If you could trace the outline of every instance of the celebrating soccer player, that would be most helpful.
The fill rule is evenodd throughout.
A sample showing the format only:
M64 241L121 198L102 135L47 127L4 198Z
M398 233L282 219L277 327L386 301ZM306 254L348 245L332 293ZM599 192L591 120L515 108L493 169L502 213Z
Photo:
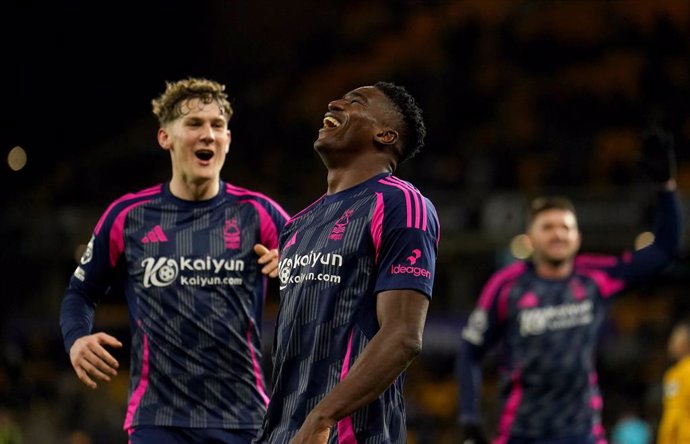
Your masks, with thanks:
M233 112L222 84L207 79L191 78L167 84L165 92L153 101L153 111L159 120L158 143L171 155L172 180L114 200L101 217L64 295L60 320L65 345L78 378L93 389L97 380L110 381L119 365L108 349L122 345L118 339L104 332L92 333L95 306L109 287L123 288L129 310L132 339L129 401L124 425L132 444L205 443L250 443L261 423L268 401L261 369L261 325L266 275L277 276L277 239L288 216L281 207L264 195L221 181L220 174L231 140L228 124Z
M327 193L288 221L280 238L280 303L273 353L274 368L273 377L274 389L258 442L276 444L319 443L406 443L405 409L403 399L403 372L421 350L423 328L433 285L439 234L439 224L434 206L411 184L392 175L398 164L413 156L422 145L425 132L421 111L414 100L402 86L380 81L372 86L361 87L330 103L314 146L327 168Z
M503 409L495 443L522 444L591 444L603 442L603 430L599 421L601 404L594 361L597 333L607 313L612 296L635 282L659 273L673 261L679 251L681 240L680 209L673 175L674 163L672 138L665 133L656 132L645 140L642 165L659 188L654 242L645 248L619 257L577 254L580 246L580 234L574 207L567 198L537 198L532 202L526 233L533 249L531 261L518 261L495 273L485 286L463 332L458 362L460 383L460 419L467 444L486 442L480 421L478 400L481 386L481 357L491 345L501 342L504 350Z

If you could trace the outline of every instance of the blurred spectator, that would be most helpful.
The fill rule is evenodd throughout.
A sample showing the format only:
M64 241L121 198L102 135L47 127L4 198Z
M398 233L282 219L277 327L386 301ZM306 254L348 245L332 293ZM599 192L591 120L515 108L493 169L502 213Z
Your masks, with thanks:
M690 322L684 321L675 326L670 336L668 344L668 354L675 364L666 371L663 381L664 396L663 407L663 413L657 436L657 444L677 444L690 442Z

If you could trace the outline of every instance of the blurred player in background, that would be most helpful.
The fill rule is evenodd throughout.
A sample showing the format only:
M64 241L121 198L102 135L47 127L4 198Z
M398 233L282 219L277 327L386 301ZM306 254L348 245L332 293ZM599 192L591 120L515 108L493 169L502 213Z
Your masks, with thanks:
M641 165L659 189L654 242L645 248L618 257L578 254L581 241L575 210L567 198L539 198L532 202L526 233L533 249L532 260L513 263L494 274L485 286L462 334L458 363L460 395L460 418L466 444L487 442L480 421L481 360L487 349L500 342L503 350L502 386L503 408L494 443L585 444L605 442L603 429L599 421L602 402L598 387L594 360L598 331L608 311L612 297L633 283L660 273L676 258L681 242L680 210L674 177L673 138L658 130L645 139Z
M273 394L258 442L276 444L319 443L406 443L405 409L403 397L403 372L421 350L423 329L432 292L439 235L439 224L434 206L411 184L392 175L398 164L413 156L423 144L425 129L420 109L404 87L380 81L373 86L361 87L330 103L314 146L327 168L327 193L288 222L280 238L280 277L281 298L273 351Z
M261 368L261 323L267 275L277 276L277 241L288 214L268 197L224 182L219 176L232 140L228 125L233 112L222 84L202 78L190 78L167 84L166 91L151 103L159 121L158 142L171 155L172 180L135 193L127 194L111 204L98 221L88 247L70 281L62 303L60 319L65 346L78 378L90 388L96 388L96 380L111 381L119 365L107 348L123 346L118 339L103 332L91 333L97 302L112 285L122 289L128 305L132 338L130 393L124 426L132 444L195 443L250 443L264 415L268 400Z
M668 353L675 364L666 371L663 380L663 390L664 394L663 405L663 412L657 435L657 444L669 444L690 443L690 322L684 321L675 326L670 336L668 346Z

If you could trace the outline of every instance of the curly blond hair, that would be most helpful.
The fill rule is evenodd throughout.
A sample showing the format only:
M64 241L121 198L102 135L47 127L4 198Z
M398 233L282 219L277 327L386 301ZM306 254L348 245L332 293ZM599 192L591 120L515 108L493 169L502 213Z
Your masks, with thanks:
M166 90L158 97L152 100L153 113L158 119L161 126L173 121L189 112L183 105L187 101L191 99L198 99L205 104L216 102L223 113L229 121L233 114L233 110L225 92L225 85L209 79L188 77L189 78L172 82L166 82Z

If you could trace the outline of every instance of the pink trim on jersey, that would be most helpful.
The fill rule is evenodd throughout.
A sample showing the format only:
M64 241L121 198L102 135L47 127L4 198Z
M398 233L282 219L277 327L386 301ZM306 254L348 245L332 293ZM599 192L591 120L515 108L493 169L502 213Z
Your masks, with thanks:
M342 419L337 423L338 433L338 444L357 444L351 417L349 416ZM341 372L340 381L344 380L349 371L349 364L351 355L353 332L351 331L348 339L348 343Z
M99 220L94 230L94 234L98 234L107 217L114 207L119 204L127 200L140 197L148 196L160 193L162 188L161 184L154 186L136 193L130 193L116 200L112 203L108 207Z
M503 285L508 281L516 278L525 271L526 265L523 261L518 261L496 272L489 280L482 291L478 302L478 306L486 310L490 308L499 289Z
M249 203L254 206L259 216L260 222L260 242L270 249L277 248L278 246L278 231L275 223L265 208L260 203L255 200L250 200L248 199L239 201L239 203Z
M599 395L595 395L590 398L590 407L594 410L598 411L602 410L603 406L603 400L601 396Z
M123 209L117 216L114 221L110 231L109 253L110 263L111 267L115 267L118 259L124 251L124 223L127 215L133 208L151 201L152 200L143 200L134 203Z
M146 391L149 380L149 354L148 339L145 333L143 336L143 353L141 374L139 382L132 394L128 406L124 425L124 429L127 430L131 427L134 417L136 411Z
M293 216L287 220L286 224L291 222L299 218L300 217L315 205L323 199L326 195L327 194L324 194L305 208L297 213Z
M291 238L286 242L283 248L283 250L284 250L296 243L297 235L299 233L295 232Z
M576 268L583 267L589 267L602 268L611 267L615 266L618 260L616 256L605 255L585 254L580 255L576 256L574 264Z
M236 195L246 195L263 198L271 204L286 220L289 219L289 216L279 204L267 196L261 193L242 188L232 184L226 183L226 191L231 194Z
M498 309L497 311L498 319L502 321L507 318L508 308L508 296L510 291L512 287L512 283L511 285L507 285L503 287L500 293L498 300Z
M420 205L422 209L421 220L421 225L419 220L420 216L419 211L416 212L415 223L415 228L420 228L425 232L427 228L427 210L426 199L422 196L420 192L408 183L394 176L390 176L389 179L395 181L410 191L413 196L415 200L415 207L417 211ZM419 204L417 201L419 198Z
M520 380L520 374L519 370L514 370L512 377L512 388L509 396L504 406L502 415L499 424L499 435L493 442L493 444L505 444L509 441L510 429L516 417L523 395L523 389Z
M404 187L394 182L389 180L389 178L386 178L379 180L380 183L391 186L395 187L403 191L405 199L406 206L407 220L406 218L407 227L410 228L412 227L412 216L411 199L408 190Z
M380 250L383 227L383 221L385 212L384 209L384 201L382 193L376 192L376 203L370 227L371 234L375 250L375 263L378 263L379 252Z
M253 370L257 389L264 403L267 407L269 403L269 398L265 390L263 378L262 371L252 344L251 337L251 331L254 325L253 321L250 318L246 334L247 345L249 350L253 366Z
M578 270L578 272L592 279L600 290L602 297L607 298L622 290L625 286L625 281L613 278L603 271L599 270Z

